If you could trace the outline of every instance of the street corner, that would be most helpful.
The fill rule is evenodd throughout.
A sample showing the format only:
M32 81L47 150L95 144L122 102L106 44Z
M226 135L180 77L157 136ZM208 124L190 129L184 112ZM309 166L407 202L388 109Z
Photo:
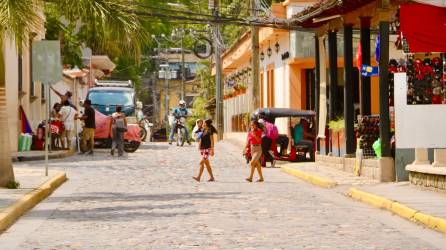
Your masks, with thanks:
M301 171L303 170L298 169L299 167L295 164L288 164L281 166L281 170L286 173L317 186L324 188L332 188L338 185L336 181L323 177L307 172ZM309 164L313 164L315 163L311 163Z
M19 218L39 203L49 196L68 179L65 172L57 171L51 175L41 184L31 188L27 187L28 188L18 189L11 189L11 192L3 192L0 196L0 198L7 200L16 199L12 204L0 204L0 232L4 231L8 228ZM20 194L22 190L23 194ZM19 196L16 194L19 193Z

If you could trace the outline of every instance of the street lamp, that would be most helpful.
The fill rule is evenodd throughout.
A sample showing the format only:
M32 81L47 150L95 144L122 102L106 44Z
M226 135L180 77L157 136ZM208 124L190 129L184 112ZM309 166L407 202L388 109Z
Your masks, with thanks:
M269 58L270 56L271 58L272 52L270 41L269 42L269 46L267 50L267 54Z
M264 61L265 57L265 55L263 51L260 53L260 60L263 61Z
M267 54L269 58L270 57L272 56L272 50L270 46L267 50Z

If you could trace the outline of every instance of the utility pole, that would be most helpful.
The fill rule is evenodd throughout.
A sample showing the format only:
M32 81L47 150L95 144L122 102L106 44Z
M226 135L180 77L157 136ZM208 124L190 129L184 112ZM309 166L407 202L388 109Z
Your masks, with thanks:
M223 126L224 121L223 104L223 90L222 75L221 48L218 40L219 28L218 20L219 18L219 0L209 0L209 7L212 9L214 17L216 21L214 25L215 56L216 78L216 118L217 128L219 132L218 135L219 140L223 139L224 125Z
M252 54L252 58L251 62L252 72L252 111L260 107L260 102L259 79L259 72L260 74L259 66L260 62L259 61L259 26L252 26L251 31ZM253 19L257 19L256 0L251 0L251 14Z
M181 34L181 100L184 100L185 96L185 83L186 77L185 62L184 45L184 34ZM183 30L184 32L184 29Z
M168 63L167 64L161 65L162 71L165 72L161 75L164 77L165 83L165 119L166 135L168 135L169 121L169 80L171 77L171 71L169 66Z

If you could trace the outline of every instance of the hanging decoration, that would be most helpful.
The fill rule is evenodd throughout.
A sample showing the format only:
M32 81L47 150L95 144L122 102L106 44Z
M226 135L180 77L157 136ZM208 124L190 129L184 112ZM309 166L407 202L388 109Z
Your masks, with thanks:
M357 64L356 64L358 69L361 69L362 65L362 46L360 42L358 45L358 47L356 53L356 60Z
M379 64L380 54L380 36L377 36L376 40L375 51L375 59L378 64Z

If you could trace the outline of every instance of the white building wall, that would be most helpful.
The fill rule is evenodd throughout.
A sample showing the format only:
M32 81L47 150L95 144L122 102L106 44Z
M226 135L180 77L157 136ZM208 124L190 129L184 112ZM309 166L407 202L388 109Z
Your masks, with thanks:
M22 106L33 130L35 130L39 122L43 120L45 113L42 109L44 105L41 100L40 83L35 83L34 94L35 98L30 97L31 68L30 53L30 46L24 47L22 50L22 87L23 95L19 97L19 64L18 66L19 57L14 40L6 37L3 47L5 67L5 81L7 106L9 129L11 151L15 153L18 149L18 137L21 132L20 111L20 106ZM44 39L45 34L43 10L40 14L43 20L39 25L38 30L35 31L37 35L33 39L38 40Z
M8 118L10 141L11 151L17 151L18 145L18 137L20 129L19 122L19 108L18 97L18 62L17 51L14 43L10 42L5 42L4 48L5 72L5 78L6 94L7 106Z
M260 68L263 69L264 75L263 87L264 91L263 96L263 102L266 106L268 96L267 89L267 83L268 79L267 70L268 66L274 65L274 83L275 89L274 98L275 100L274 107L281 108L289 108L290 106L289 99L290 93L290 89L289 68L287 60L282 60L282 54L290 51L290 39L288 35L287 36L283 36L278 39L278 42L280 46L279 52L277 53L274 46L276 42L275 37L272 38L271 42L271 47L273 51L271 57L266 56L269 44L261 48L265 54L265 60L261 62ZM288 129L288 123L286 118L282 119L277 119L276 124L278 127L280 133L286 134Z

